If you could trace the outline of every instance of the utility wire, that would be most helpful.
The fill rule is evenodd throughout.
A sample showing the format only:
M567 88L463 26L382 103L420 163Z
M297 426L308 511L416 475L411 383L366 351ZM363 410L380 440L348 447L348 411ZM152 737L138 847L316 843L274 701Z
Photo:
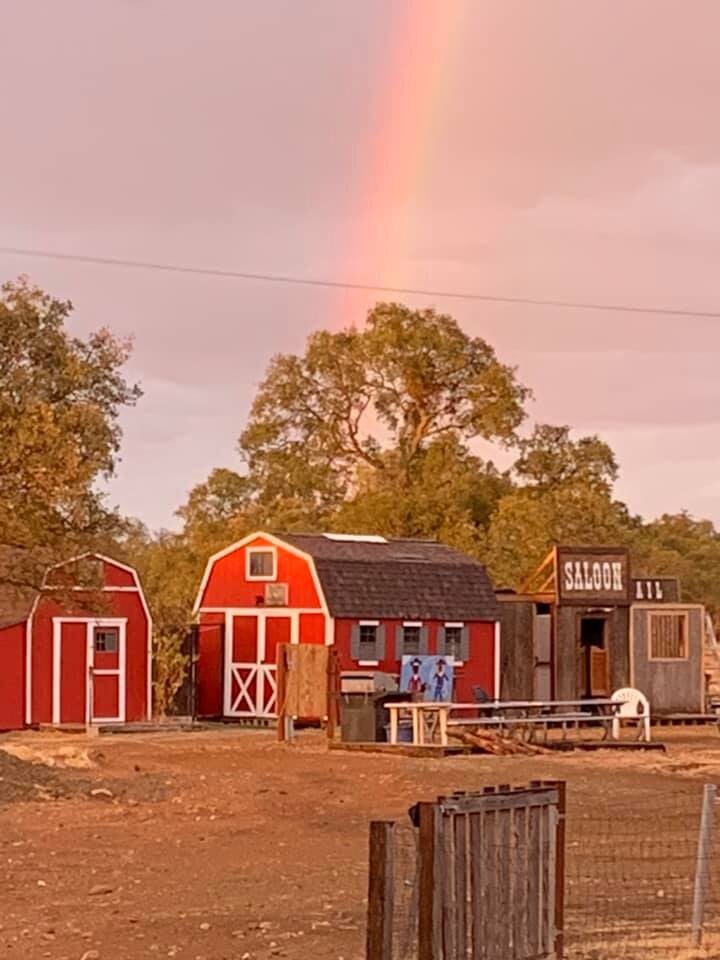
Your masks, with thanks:
M720 319L720 312L578 301L570 301L510 296L500 296L469 292L413 288L309 278L278 274L249 272L215 268L208 268L135 260L64 253L42 250L0 246L0 254L57 260L71 262L175 273L236 279L279 284L421 296L432 298L445 298L493 303L638 314L697 318Z

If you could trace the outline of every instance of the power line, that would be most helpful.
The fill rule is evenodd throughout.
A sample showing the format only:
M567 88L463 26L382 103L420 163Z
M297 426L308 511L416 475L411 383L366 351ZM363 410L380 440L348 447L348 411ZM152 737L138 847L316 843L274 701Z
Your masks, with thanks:
M280 274L261 273L212 268L195 267L183 265L65 253L42 250L0 246L0 254L50 259L80 263L254 281L279 284L421 296L432 298L443 298L493 303L639 314L695 318L720 319L720 312L576 301L570 301L510 296L500 296L469 292L388 286L380 284L350 282L300 277Z

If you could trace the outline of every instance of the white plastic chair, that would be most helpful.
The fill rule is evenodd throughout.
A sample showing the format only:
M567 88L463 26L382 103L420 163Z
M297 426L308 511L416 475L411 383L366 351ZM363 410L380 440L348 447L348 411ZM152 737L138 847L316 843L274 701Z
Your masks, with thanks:
M612 735L615 740L619 739L622 720L632 720L638 723L639 732L638 739L643 739L649 743L651 739L651 730L650 705L646 696L638 690L633 688L622 688L612 692L611 701L622 704L614 713L612 724Z

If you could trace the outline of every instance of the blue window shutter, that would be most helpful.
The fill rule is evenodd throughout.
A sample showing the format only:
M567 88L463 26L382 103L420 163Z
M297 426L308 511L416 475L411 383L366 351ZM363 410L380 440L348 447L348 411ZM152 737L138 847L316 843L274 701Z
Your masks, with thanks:
M420 655L428 655L428 645L429 631L427 626L423 626L420 628L419 651Z
M445 627L438 627L437 634L437 654L440 656L446 656L446 632Z
M460 653L460 657L463 662L469 661L470 657L470 643L469 628L467 625L462 628L461 634Z
M353 660L360 661L360 626L356 624L351 627L351 656Z
M381 661L385 659L385 629L384 625L377 626L376 635L376 653L375 660Z
M396 626L395 637L395 641L396 645L395 654L396 659L401 662L404 654L404 629L402 625Z

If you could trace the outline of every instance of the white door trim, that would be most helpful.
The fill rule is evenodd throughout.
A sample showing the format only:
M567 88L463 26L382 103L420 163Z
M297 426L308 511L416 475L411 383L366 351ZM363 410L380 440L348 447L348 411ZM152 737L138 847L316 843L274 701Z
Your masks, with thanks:
M225 614L223 715L227 717L251 717L274 718L277 713L277 693L276 664L264 662L267 648L266 633L267 619L281 617L290 621L290 643L299 644L300 614L299 610L275 609L258 611L255 607L251 614L244 611L238 613L235 609L226 609ZM251 616L256 622L256 652L254 661L239 662L233 660L233 621L236 616ZM253 680L255 684L254 698L251 696L250 687ZM266 699L266 682L270 690ZM233 696L234 684L238 692Z
M85 699L85 724L96 722L125 722L126 714L126 662L127 618L54 617L52 621L53 629L53 676L52 721L55 726L61 724L61 683L62 625L66 623L84 623L86 627L86 676ZM92 678L95 672L99 675L118 676L118 717L96 717L92 707L93 695L93 683ZM118 627L118 668L94 670L94 631L95 627Z

